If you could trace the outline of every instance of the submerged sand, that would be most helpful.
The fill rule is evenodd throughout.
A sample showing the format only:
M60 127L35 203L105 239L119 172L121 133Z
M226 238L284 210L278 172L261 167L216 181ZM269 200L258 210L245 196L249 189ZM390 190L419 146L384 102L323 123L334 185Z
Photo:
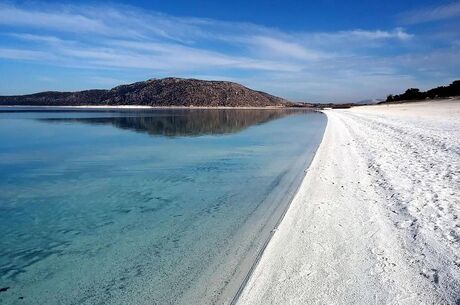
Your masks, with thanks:
M390 105L358 107L347 110L327 110L328 122L322 143L295 198L239 298L238 304L460 304L460 154L460 100Z

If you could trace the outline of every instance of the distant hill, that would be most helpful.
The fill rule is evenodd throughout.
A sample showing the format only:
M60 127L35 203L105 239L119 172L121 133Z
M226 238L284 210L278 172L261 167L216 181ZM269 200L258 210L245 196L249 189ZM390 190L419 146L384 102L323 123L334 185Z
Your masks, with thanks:
M193 79L170 78L154 79L126 85L121 85L108 90L89 90L74 92L57 92L51 91L19 96L0 96L0 105L54 106L108 105L135 105L158 106L182 106L223 107L290 107L299 105L281 98L259 91L253 90L236 83L224 81L208 81Z
M460 96L460 80L455 80L450 85L446 86L442 86L431 89L425 92L421 91L417 88L413 88L407 89L404 93L397 95L389 95L385 102L392 102L413 100L417 100L430 99L450 97L456 96Z

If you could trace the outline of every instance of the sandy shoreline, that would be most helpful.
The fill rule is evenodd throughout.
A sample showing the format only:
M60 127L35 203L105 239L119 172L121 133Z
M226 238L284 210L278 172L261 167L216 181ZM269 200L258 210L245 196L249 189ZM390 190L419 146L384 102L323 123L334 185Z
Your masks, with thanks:
M328 122L322 143L297 194L284 218L266 249L240 297L238 304L455 304L459 302L460 280L460 225L458 217L460 213L460 197L458 193L460 166L460 101L436 102L359 107L348 110L327 110Z

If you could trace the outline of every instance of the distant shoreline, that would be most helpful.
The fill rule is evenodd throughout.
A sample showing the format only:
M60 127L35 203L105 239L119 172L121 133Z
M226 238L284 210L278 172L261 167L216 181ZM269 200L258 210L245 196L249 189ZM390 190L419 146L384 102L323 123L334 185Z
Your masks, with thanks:
M263 110L284 109L282 110L294 109L315 110L316 108L307 106L301 107L288 107L278 106L256 107L246 107L212 106L155 106L133 105L89 105L69 106L65 106L31 105L0 105L0 109L6 108L17 109L31 108L39 110L58 110L62 109L95 110L108 110L115 109L113 110L124 109L128 110L145 109L232 109L245 110L243 109L252 110Z

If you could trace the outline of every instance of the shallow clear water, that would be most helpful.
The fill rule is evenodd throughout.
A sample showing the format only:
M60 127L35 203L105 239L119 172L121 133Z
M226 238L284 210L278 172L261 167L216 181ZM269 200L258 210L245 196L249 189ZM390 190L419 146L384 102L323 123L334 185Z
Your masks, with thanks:
M0 112L0 289L0 304L209 304L229 301L294 193L306 167L321 140L326 121L321 113L275 110L151 110L136 112L126 111Z

